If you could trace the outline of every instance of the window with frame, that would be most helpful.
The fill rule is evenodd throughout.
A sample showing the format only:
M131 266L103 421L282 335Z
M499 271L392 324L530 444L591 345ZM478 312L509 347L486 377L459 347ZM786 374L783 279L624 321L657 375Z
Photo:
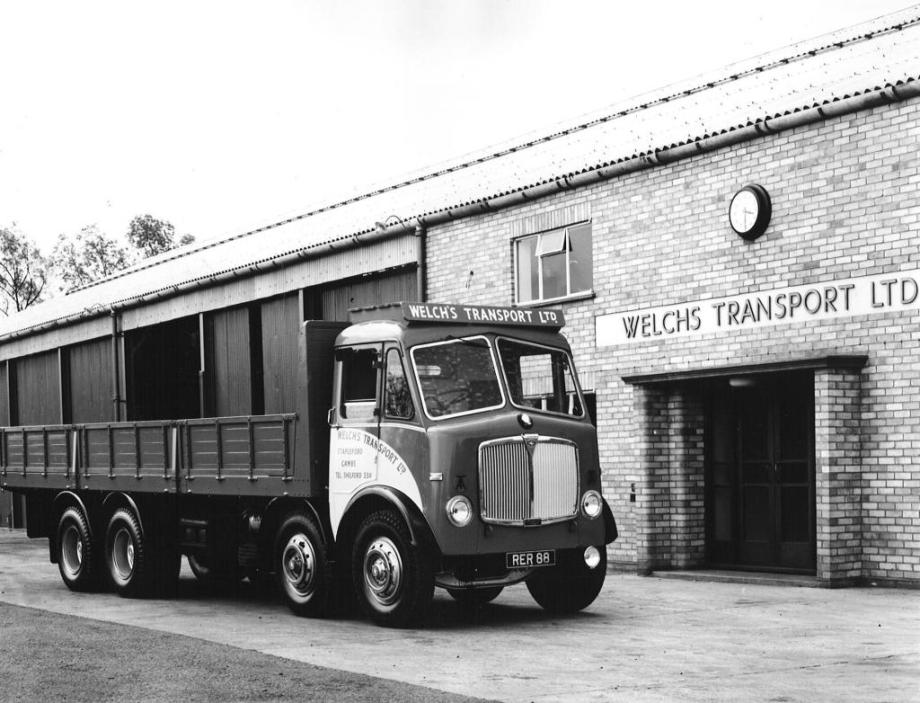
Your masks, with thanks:
M593 259L591 223L584 223L521 238L515 241L516 281L516 297L518 303L552 300L592 291L593 281Z
M386 371L384 391L385 403L385 416L389 418L402 419L412 419L414 415L414 407L407 379L399 351L393 347L387 351L386 362Z
M358 421L372 420L376 418L379 358L379 351L374 348L359 348L355 349L341 349L336 352L337 359L341 366L341 405L339 410L343 419Z

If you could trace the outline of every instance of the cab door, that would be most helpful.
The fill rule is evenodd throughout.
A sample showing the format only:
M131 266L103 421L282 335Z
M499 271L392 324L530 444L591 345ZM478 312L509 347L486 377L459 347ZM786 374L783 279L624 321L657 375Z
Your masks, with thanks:
M398 491L422 509L421 488L430 484L427 437L419 416L413 384L409 380L409 367L401 349L395 344L387 344L384 351L382 405L380 432L380 458L378 462L378 483Z
M352 496L363 488L377 482L381 409L380 397L382 360L382 344L367 344L335 349L334 404L330 425L330 457L329 462L330 516L334 532Z

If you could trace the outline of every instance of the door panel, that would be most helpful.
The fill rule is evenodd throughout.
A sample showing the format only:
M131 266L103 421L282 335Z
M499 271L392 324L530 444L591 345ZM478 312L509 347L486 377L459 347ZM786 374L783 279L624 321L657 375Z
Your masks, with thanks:
M815 518L813 432L813 375L800 373L766 376L733 389L726 381L713 384L710 404L708 438L707 506L709 559L711 563L732 566L802 570L813 570L815 566Z

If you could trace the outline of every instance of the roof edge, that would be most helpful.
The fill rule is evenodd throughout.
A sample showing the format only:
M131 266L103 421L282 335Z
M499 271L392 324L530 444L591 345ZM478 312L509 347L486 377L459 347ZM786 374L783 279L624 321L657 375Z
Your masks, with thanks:
M151 290L107 304L104 308L88 308L78 313L0 335L0 343L116 311L181 294L189 290L203 288L234 278L281 267L293 262L356 246L380 238L403 235L416 230L462 218L491 212L638 171L675 162L742 142L876 107L906 101L920 96L920 77L910 77L902 81L819 105L814 105L725 130L717 134L707 134L693 141L665 146L608 163L588 167L577 173L556 176L537 183L433 211L400 217L401 224L381 230L362 230L320 243L282 253L268 259L245 263L207 276L181 281L164 288ZM132 269L80 290L86 290L107 281L118 279L139 269ZM202 248L209 248L230 240L224 240ZM255 231L262 231L278 225L272 225Z
M576 133L623 116L714 88L772 68L807 59L818 54L836 50L852 44L871 40L875 37L892 33L920 23L920 15L913 15L899 22L881 24L875 31L863 31L847 38L825 43L820 42L850 29L855 30L872 25L873 20L796 43L763 56L764 63L751 59L727 67L749 64L742 70L725 74L715 80L707 81L701 76L697 78L701 83L640 102L642 96L630 98L626 107L566 128L524 141L511 140L506 147L455 163L429 171L425 170L421 174L279 221L227 237L215 239L199 246L192 245L186 250L177 251L175 255L163 257L151 262L138 264L99 281L88 284L71 292L88 289L114 279L229 242L248 237L408 186L426 181ZM902 11L876 18L880 21L905 13L909 7ZM799 50L791 55L783 54L784 50ZM663 91L675 88L666 86Z

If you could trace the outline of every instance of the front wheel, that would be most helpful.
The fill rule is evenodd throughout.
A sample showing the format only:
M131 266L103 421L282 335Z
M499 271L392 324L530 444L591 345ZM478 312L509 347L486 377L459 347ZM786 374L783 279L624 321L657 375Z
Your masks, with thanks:
M95 544L91 535L87 518L79 507L69 507L62 514L58 524L56 548L59 570L63 581L68 588L77 592L94 590L98 585L98 557Z
M300 513L288 516L282 523L276 535L274 550L275 572L281 592L289 608L297 615L311 617L325 616L330 595L331 569L327 556L326 544L315 522L305 515Z
M404 627L423 619L432 601L434 589L434 575L430 558L420 549L412 546L409 531L399 514L392 510L382 510L371 514L360 525L353 549L352 572L357 599L366 615L378 624L389 627Z
M543 571L538 570L526 580L526 585L531 595L540 606L549 612L562 614L580 611L590 605L598 596L603 586L606 575L606 551L602 545L598 550L600 559L594 568L589 568L579 556L577 564L571 568L557 567Z

